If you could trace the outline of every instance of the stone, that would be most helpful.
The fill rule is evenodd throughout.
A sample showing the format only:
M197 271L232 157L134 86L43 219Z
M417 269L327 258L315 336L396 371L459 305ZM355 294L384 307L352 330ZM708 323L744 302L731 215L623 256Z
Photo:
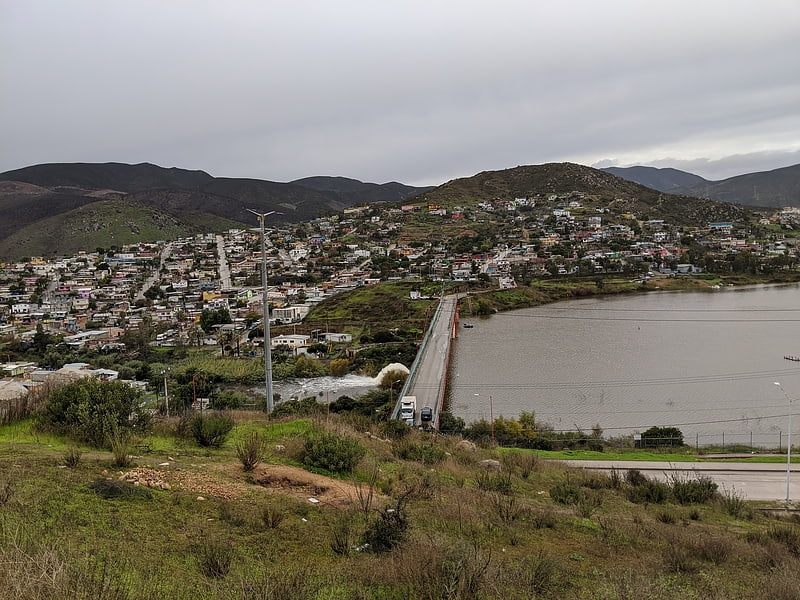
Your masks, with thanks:
M461 440L456 444L455 449L460 451L475 452L476 450L476 445L472 442L468 440Z
M492 459L486 459L479 462L478 466L488 471L501 471L501 465L500 461Z

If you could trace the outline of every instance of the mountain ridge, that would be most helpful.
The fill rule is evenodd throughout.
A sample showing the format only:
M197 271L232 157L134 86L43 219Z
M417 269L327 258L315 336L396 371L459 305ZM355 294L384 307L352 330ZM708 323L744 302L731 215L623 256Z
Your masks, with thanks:
M674 169L639 166L627 167L608 167L599 169L662 192L708 199L737 204L778 208L785 206L793 206L800 207L800 164L764 171L744 174L716 181L705 179L697 175Z
M697 181L698 177L671 169L667 173L649 168L638 169L639 173L666 175L672 181L669 193L658 191L609 172L571 163L547 163L486 172L450 181L438 187L414 187L395 182L375 184L344 177L316 176L283 183L257 179L214 177L203 171L161 167L147 163L128 165L121 163L52 163L0 173L0 257L60 255L80 244L82 248L166 239L232 227L250 227L255 221L250 209L260 212L277 211L269 220L276 225L307 221L343 210L349 206L391 202L397 204L409 201L455 206L467 202L577 191L599 200L616 211L636 213L683 224L742 218L749 208L676 194L676 182ZM76 226L81 213L92 223L89 227ZM59 217L70 222L59 228Z

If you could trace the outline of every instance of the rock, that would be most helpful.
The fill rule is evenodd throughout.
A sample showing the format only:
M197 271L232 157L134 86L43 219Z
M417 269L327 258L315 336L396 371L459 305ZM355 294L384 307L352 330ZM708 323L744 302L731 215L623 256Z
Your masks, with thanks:
M285 452L286 449L284 445L283 445L277 444L279 445L275 445L275 451L278 452Z
M500 461L492 459L486 459L479 462L478 466L488 471L501 471L501 465Z
M461 440L456 444L455 449L460 451L475 452L476 450L476 445L472 442L468 440Z
M206 499L206 498L202 496L199 496L195 499L198 501L205 501Z

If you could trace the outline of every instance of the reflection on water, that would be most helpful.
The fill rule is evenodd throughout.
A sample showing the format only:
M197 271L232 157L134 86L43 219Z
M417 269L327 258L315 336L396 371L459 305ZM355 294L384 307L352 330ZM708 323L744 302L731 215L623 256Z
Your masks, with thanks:
M655 293L634 296L582 299L495 315L485 320L473 321L474 327L460 332L454 350L450 382L453 412L469 422L494 414L515 417L523 411L534 412L539 419L561 430L588 430L598 423L608 436L627 434L654 426L679 426L691 443L698 435L728 433L747 437L751 432L763 437L762 443L775 445L786 436L787 399L773 384L778 380L793 397L800 397L800 367L782 357L800 353L800 285L773 287L729 288L710 293Z

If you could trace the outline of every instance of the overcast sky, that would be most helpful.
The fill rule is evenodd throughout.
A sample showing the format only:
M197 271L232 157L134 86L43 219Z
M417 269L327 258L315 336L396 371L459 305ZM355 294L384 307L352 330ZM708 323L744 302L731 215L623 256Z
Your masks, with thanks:
M543 1L403 0L0 0L0 171L46 162L145 162L206 171L213 175L287 181L311 175L340 175L371 182L398 181L414 185L434 185L482 171L567 160L593 166L640 164L679 168L713 179L800 163L800 0Z

